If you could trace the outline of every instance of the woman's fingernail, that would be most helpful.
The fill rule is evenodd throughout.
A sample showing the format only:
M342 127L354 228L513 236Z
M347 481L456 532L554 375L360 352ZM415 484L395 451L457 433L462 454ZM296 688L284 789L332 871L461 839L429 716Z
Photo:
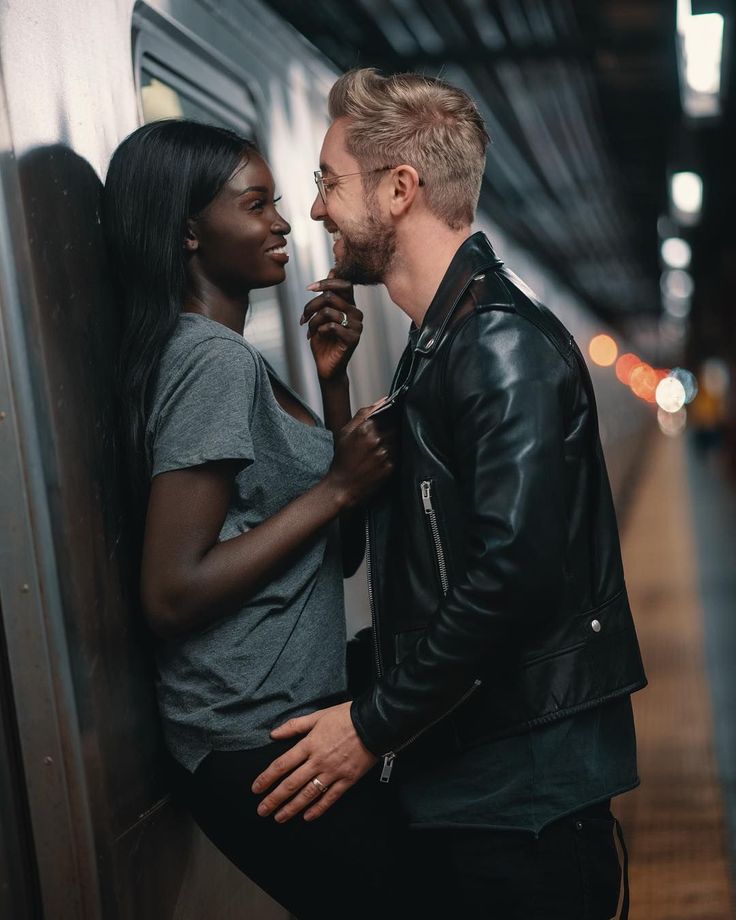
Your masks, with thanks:
M315 291L319 290L319 286L315 283L309 283L311 284L307 285L306 289L311 291Z
M260 816L264 816L267 812L267 807L262 804L257 807L257 812Z

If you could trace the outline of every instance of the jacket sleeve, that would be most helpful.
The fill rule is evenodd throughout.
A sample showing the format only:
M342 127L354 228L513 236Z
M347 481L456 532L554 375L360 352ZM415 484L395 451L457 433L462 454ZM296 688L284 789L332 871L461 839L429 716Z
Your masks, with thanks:
M460 491L466 525L461 567L415 650L354 701L350 714L357 732L370 751L381 754L396 750L443 716L459 702L495 657L511 653L521 640L534 632L559 603L564 587L567 522L564 465L565 404L572 371L565 359L536 327L514 313L472 313L449 345L438 401L450 429L451 463Z

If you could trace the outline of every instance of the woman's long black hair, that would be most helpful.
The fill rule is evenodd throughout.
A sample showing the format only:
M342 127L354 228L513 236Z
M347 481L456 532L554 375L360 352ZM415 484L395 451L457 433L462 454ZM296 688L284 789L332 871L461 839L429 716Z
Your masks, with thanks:
M133 132L117 149L110 164L105 185L103 203L105 233L122 316L122 328L117 377L127 468L136 514L144 516L149 477L144 437L152 393L163 348L173 331L184 302L187 285L186 252L184 246L188 218L196 217L215 197L244 158L255 149L251 142L224 128L183 120L167 120L150 123Z

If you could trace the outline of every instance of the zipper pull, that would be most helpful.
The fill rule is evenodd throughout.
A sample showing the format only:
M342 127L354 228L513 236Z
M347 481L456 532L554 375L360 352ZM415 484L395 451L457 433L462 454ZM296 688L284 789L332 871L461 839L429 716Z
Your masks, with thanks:
M393 767L393 763L396 755L392 751L384 756L382 770L380 776L380 783L389 783Z
M430 481L421 481L421 489L422 501L425 513L429 514L433 512L432 502L431 501L431 485Z

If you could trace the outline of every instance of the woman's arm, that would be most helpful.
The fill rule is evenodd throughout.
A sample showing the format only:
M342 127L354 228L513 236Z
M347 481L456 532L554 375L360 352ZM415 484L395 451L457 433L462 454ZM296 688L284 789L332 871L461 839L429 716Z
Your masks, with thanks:
M144 541L141 580L142 603L150 626L158 636L175 637L241 608L261 587L289 566L300 551L333 519L367 498L392 471L388 441L366 417L371 407L361 410L336 439L336 454L330 471L322 481L255 528L230 540L218 542L239 467L235 461L220 461L163 473L153 479L148 508Z
M325 424L335 435L350 420L350 387L347 372L347 365L360 339L363 315L354 303L353 288L349 282L333 277L332 271L328 278L311 284L308 288L322 292L305 306L301 323L308 323L308 334L320 384ZM340 515L340 528L344 576L348 577L356 572L363 558L365 547L364 514L360 509L344 510Z

